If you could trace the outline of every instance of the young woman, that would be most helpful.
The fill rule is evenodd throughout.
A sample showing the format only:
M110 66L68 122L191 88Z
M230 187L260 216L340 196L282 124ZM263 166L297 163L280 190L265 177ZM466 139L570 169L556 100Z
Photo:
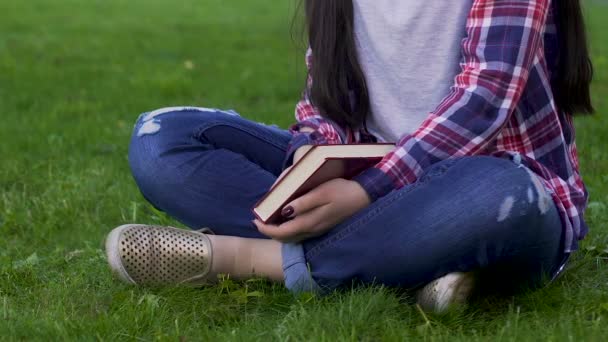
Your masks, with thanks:
M302 101L296 105L296 123L288 131L243 119L236 112L190 107L161 109L141 115L136 125L128 154L132 171L141 192L153 205L197 231L139 225L118 226L106 239L110 267L124 280L136 284L206 284L222 273L241 280L258 274L285 283L290 290L323 293L357 283L420 288L418 300L427 309L441 310L468 297L477 273L503 284L536 286L557 275L588 230L583 218L588 195L579 173L572 114L593 112L588 92L592 73L579 0L463 0L459 1L307 0L305 6L310 48L308 55L309 79ZM252 206L310 145L396 141L396 148L379 163L354 178L331 180L287 205L282 213L291 220L277 227L253 221Z

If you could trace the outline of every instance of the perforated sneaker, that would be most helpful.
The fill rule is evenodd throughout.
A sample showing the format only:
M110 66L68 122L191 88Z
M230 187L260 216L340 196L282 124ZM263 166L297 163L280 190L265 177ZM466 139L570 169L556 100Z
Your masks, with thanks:
M111 231L106 240L106 253L109 264L113 272L122 280L129 283L141 285L203 285L211 282L206 278L210 271L212 256L212 249L209 237L200 232L168 227L131 224L118 227Z
M417 292L417 303L425 310L430 312L443 313L452 306L465 304L473 290L475 283L475 274L472 272L463 273L459 272L455 272L446 275L431 282Z

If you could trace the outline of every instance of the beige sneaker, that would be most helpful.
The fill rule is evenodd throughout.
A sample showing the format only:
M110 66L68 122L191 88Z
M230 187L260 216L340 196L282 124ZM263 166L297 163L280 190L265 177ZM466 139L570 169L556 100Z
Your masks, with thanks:
M117 227L111 231L106 240L106 253L109 264L113 272L122 280L129 283L141 285L201 285L211 283L207 278L211 267L212 255L212 248L210 240L206 235L200 232L167 227L130 224Z
M446 275L429 283L416 293L417 302L424 310L437 313L443 313L452 306L465 304L470 296L475 284L475 276L473 272L462 273L460 272L455 272Z

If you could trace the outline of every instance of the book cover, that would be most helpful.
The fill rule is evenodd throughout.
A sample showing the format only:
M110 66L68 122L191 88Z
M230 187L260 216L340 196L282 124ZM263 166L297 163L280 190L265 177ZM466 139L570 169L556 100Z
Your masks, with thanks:
M336 178L350 179L366 169L373 166L394 148L394 144L382 143L378 144L355 144L333 145L317 145L310 149L291 169L288 173L269 190L267 194L258 201L252 210L255 216L264 223L279 224L287 220L280 213L284 205L308 192L323 183Z

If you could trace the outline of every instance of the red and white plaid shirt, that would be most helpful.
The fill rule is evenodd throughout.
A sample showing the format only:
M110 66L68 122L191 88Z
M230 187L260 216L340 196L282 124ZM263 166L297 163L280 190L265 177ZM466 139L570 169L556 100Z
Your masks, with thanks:
M578 248L578 241L585 236L588 229L582 217L589 197L580 175L572 116L556 108L551 86L556 70L558 50L554 11L550 0L474 0L466 24L466 36L461 45L462 60L461 69L450 92L412 135L404 135L396 144L396 148L380 162L355 178L365 189L374 201L393 190L414 182L431 165L444 159L475 155L487 155L510 158L520 155L522 163L540 177L550 192L559 210L565 231L565 251L569 252ZM313 106L305 92L303 99L296 106L297 123L290 127L293 136L285 165L290 163L292 152L303 145L373 142L377 139L363 128L355 129L340 127L326 118ZM311 133L299 132L303 126L316 130ZM312 61L312 51L307 52L308 67Z

